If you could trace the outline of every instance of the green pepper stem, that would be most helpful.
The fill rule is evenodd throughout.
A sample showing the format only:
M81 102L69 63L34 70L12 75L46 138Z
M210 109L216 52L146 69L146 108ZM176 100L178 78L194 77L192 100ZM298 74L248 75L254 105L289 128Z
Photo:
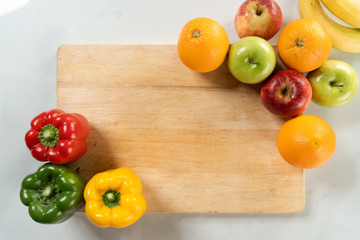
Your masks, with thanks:
M120 204L120 200L121 196L120 197L120 192L117 192L119 191L109 189L109 190L105 192L102 196L104 205L110 208L113 207L118 206Z
M52 192L53 192L53 188L50 186L46 186L44 190L42 191L41 195L45 197L47 197L51 196Z
M45 147L54 147L58 141L59 139L59 132L57 128L55 127L54 127L51 123L41 128L38 138Z

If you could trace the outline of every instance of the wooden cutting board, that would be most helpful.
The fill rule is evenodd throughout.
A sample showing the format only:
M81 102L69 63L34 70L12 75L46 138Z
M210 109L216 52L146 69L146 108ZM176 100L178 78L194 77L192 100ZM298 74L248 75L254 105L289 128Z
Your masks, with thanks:
M304 206L304 171L293 167L281 159L276 147L276 136L284 120L269 113L262 105L259 93L261 85L246 85L240 83L232 77L225 64L215 71L203 74L191 71L182 64L177 55L176 45L63 45L58 49L57 66L57 107L68 112L82 113L90 122L91 130L88 140L88 151L82 158L70 165L74 168L79 168L80 174L89 179L98 172L120 167L128 167L135 171L142 180L144 194L148 204L147 212L196 213L288 213L301 211Z

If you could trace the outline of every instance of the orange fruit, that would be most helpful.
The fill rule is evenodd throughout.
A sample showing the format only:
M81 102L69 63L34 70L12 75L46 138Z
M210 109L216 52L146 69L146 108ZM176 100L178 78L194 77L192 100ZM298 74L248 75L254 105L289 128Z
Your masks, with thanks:
M318 117L310 115L302 115L285 122L278 132L277 141L277 147L281 156L290 164L296 167L309 169L310 168L316 168L326 163L331 158L335 151L336 145L336 136L331 126L324 120Z
M318 22L312 19L302 18L293 21L287 24L280 33L277 44L278 55L282 61L288 68L296 70L300 72L309 72L321 66L326 61L330 54L332 47L332 42L331 38L324 27Z
M224 62L229 48L229 40L225 30L219 23L209 18L200 17L192 20L185 24L182 29L178 38L177 48L179 57L185 66L197 72L209 72L216 69Z

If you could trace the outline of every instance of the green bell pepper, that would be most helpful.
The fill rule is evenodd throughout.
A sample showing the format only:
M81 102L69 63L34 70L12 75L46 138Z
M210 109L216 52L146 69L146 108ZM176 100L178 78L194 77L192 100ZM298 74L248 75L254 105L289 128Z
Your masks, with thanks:
M69 166L48 163L41 166L35 173L31 174L24 178L20 192L20 198L23 204L29 207L29 214L34 221L41 223L60 223L70 218L78 208L82 207L84 202L83 193L86 184L86 180Z

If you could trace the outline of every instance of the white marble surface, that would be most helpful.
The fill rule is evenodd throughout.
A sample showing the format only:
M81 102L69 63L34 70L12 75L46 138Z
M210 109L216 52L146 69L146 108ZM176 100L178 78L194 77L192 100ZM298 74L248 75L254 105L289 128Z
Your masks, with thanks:
M19 199L20 184L25 175L33 172L42 164L31 158L24 142L24 134L28 130L30 121L37 113L56 107L56 52L59 45L69 43L96 43L100 44L117 43L176 43L178 34L184 23L193 18L203 16L213 18L223 25L228 34L231 44L238 40L233 23L235 13L242 1L229 0L217 1L197 0L170 1L124 0L82 0L77 1L65 0L16 0L21 8L14 10L14 0L1 0L1 6L12 2L8 13L5 7L0 13L0 109L1 113L0 126L0 149L2 169L0 176L0 198L2 202L0 209L0 239L7 239L157 239L262 239L340 239L344 240L360 239L359 223L360 219L360 131L360 93L348 105L335 109L326 109L311 103L306 112L323 118L332 125L336 133L338 142L336 153L328 163L320 168L306 171L306 207L300 214L146 214L140 221L126 229L104 229L96 227L89 222L84 214L77 214L65 223L58 225L44 225L33 222ZM283 25L299 17L297 1L278 0L284 15ZM360 74L360 54L351 54L333 50L329 58L343 60L352 65ZM276 44L277 35L270 41Z

